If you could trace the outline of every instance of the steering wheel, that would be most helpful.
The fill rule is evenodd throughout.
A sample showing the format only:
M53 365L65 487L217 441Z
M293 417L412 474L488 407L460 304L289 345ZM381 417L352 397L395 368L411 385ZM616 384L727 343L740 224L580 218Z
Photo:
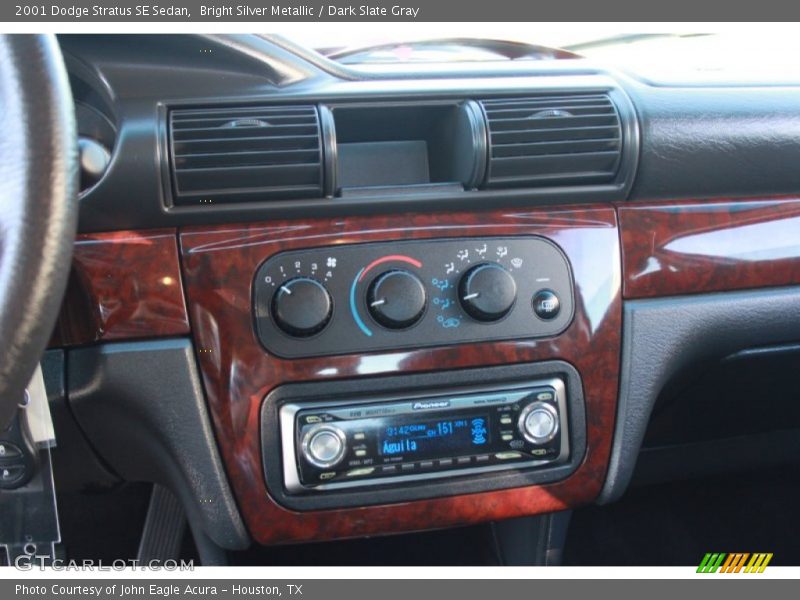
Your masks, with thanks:
M6 428L12 419L51 335L66 286L76 230L78 173L76 128L69 82L56 37L41 35L0 35L0 198L0 431Z

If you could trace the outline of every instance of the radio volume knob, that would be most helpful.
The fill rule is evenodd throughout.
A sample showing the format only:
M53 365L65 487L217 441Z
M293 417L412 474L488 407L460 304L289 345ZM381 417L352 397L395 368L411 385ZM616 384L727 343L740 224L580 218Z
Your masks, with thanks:
M332 301L330 295L324 286L314 279L306 277L297 277L282 283L273 296L272 305L273 318L277 326L286 333L295 337L308 337L322 330L328 323L331 317L332 307Z
M302 439L301 450L304 457L310 464L320 468L330 468L341 462L345 455L347 448L346 436L342 430L332 425L318 425L307 432Z
M528 442L538 445L544 444L552 440L558 432L559 426L559 420L557 411L551 404L544 402L535 402L528 405L521 411L518 422L518 427L521 434Z
M505 316L512 308L516 300L517 288L515 280L509 272L499 264L491 263L483 263L469 269L460 280L459 287L459 299L465 311L474 318L480 321L496 321Z

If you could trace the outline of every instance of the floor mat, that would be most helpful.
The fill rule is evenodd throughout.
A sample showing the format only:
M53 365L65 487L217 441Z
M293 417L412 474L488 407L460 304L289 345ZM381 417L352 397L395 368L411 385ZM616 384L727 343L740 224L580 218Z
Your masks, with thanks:
M631 489L619 502L603 507L588 507L574 512L567 538L564 559L565 565L598 566L620 565L657 566L677 566L698 565L706 552L773 552L772 565L800 566L800 546L797 542L800 529L800 474L796 468L786 469L664 484Z
M118 559L131 559L136 558L152 486L148 484L131 483L120 486L112 490L94 493L67 493L58 495L58 505L62 539L62 546L59 553L65 559L79 561L86 559L100 560L107 564Z

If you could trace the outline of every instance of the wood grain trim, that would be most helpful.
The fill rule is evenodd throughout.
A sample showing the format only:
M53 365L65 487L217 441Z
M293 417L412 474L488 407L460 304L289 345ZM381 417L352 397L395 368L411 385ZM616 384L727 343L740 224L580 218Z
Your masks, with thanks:
M76 240L68 288L51 343L51 347L76 345L102 341L185 335L189 333L189 323L183 291L175 229L145 231L125 231L80 235Z
M652 203L632 203L618 206L622 248L625 298L644 298L800 284L800 198L733 199L675 201Z

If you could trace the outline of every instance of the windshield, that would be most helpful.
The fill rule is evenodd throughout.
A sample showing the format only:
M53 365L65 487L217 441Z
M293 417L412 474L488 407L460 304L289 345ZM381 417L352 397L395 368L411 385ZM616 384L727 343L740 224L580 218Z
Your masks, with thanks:
M800 81L800 41L796 24L739 24L724 26L709 24L682 24L665 28L665 24L627 26L619 23L566 24L550 23L455 23L415 24L413 29L396 22L389 27L379 23L369 28L353 27L342 30L312 27L292 28L282 34L305 46L313 48L346 64L508 61L564 59L576 54L601 64L627 71L657 82L717 82L794 83ZM466 41L470 39L533 45L552 52L534 52L508 55L486 44L453 44L453 40ZM442 44L431 44L438 39Z

